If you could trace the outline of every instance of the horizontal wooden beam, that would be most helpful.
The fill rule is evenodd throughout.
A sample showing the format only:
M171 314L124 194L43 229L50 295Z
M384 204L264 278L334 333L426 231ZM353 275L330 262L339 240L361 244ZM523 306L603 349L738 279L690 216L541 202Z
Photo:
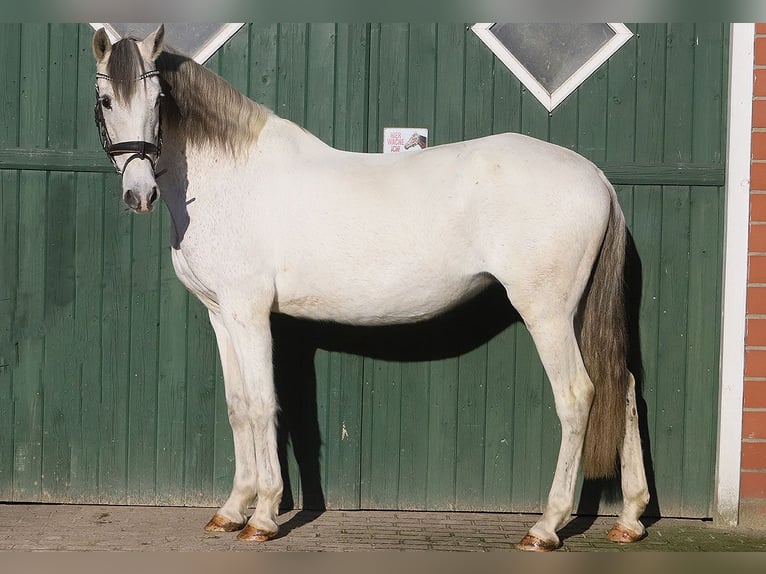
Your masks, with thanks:
M689 163L667 164L611 164L607 163L599 166L614 185L668 185L723 186L725 169L722 164L693 164ZM51 171L100 172L107 173L112 172L113 168L103 151L48 149L15 149L0 149L0 169Z
M721 164L696 164L681 163L677 164L604 164L599 166L614 185L638 185L701 186L723 186L725 179L725 167Z
M114 168L103 151L64 149L32 148L15 148L11 149L0 149L0 169L47 171L106 172L113 172Z

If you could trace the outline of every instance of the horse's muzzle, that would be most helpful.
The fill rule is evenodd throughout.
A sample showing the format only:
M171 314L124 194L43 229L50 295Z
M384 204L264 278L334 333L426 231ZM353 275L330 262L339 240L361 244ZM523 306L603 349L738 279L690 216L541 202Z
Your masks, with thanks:
M135 212L142 213L147 213L151 211L154 203L159 198L159 191L157 186L153 186L148 193L144 193L129 189L124 194L123 198L126 205Z

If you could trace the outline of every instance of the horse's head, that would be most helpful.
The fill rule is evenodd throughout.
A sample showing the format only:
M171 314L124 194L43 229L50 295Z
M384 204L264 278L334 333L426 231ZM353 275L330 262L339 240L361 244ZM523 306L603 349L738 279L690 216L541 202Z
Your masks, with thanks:
M142 41L124 39L112 44L104 28L96 32L93 39L93 51L97 62L95 115L103 146L118 173L122 175L123 198L128 207L137 212L148 213L159 196L154 168L161 149L160 110L159 104L162 93L155 62L163 47L164 28L162 24L156 31L150 34Z

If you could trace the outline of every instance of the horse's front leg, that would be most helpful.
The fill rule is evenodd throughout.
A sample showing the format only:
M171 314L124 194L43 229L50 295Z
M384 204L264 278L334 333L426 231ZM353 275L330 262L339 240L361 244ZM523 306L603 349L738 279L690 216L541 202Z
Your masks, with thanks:
M245 412L246 424L236 417L237 422L249 431L254 451L256 509L244 529L239 533L238 539L264 541L274 537L278 530L276 519L283 488L277 449L276 423L277 403L273 379L272 342L269 319L271 303L259 304L246 300L222 302L220 314L233 346L241 373L243 405L236 405L237 413ZM248 466L249 460L243 452L244 459L243 468ZM245 479L244 484L253 484Z
M257 487L255 449L241 372L233 343L221 316L217 312L209 311L209 317L216 336L223 373L229 423L232 431L235 459L235 471L232 489L230 496L205 527L206 531L223 531L228 532L240 530L247 524L247 510L255 499Z

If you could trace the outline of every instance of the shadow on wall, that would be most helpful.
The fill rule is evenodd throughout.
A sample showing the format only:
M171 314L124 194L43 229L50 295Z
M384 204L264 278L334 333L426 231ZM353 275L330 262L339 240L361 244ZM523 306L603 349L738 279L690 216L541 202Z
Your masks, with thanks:
M354 354L366 357L401 362L438 360L460 356L484 344L521 318L508 301L503 286L494 284L468 302L434 319L416 324L381 327L353 327L335 324L306 321L276 314L271 317L274 346L275 381L281 411L279 418L279 452L285 488L282 503L282 510L295 508L298 500L287 472L287 445L289 440L299 468L302 491L302 508L309 510L324 510L326 506L320 474L320 452L321 440L317 408L317 383L314 361L317 349ZM641 293L641 263L633 241L629 236L626 266L626 300L629 328L629 365L636 378L637 397L646 470L652 499L645 516L658 516L659 512L646 419L646 404L641 395L643 377L638 322ZM600 500L611 501L620 499L619 477L608 481L585 481L576 513L583 517L566 529L575 529L567 535L586 529L594 521L585 517L597 515Z

